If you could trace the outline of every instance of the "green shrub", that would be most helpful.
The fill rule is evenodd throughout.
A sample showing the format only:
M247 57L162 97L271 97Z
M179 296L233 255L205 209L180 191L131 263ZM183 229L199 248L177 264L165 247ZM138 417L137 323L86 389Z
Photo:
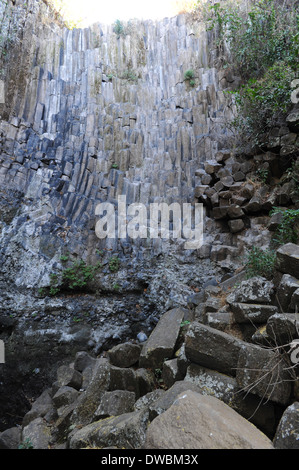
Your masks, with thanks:
M299 219L299 209L285 209L278 207L274 207L270 213L270 216L280 213L283 215L282 220L277 229L274 237L273 242L278 245L289 243L297 243L299 236L299 229L298 225Z
M278 62L269 68L262 78L258 79L251 79L237 91L234 93L238 110L238 116L233 122L233 126L249 139L257 144L263 143L269 134L270 130L276 125L279 119L285 117L291 105L291 95L292 91L291 84L296 75L294 70L284 62Z
M52 296L58 295L57 294L62 291L71 291L75 292L80 291L84 291L88 290L90 282L94 279L94 276L97 270L102 266L99 262L94 266L86 264L86 262L82 260L77 260L72 262L70 266L65 268L62 272L58 273L51 273L50 278L49 294ZM66 256L61 257L61 261L66 262L68 261L68 257Z
M118 257L116 256L114 256L110 258L109 263L109 268L111 272L117 272L119 269L120 265L120 261Z
M114 24L113 30L116 35L120 38L120 36L125 36L127 34L125 28L123 24L120 20L116 20Z
M276 258L276 252L273 250L263 250L254 246L248 253L248 256L247 260L246 267L247 278L249 278L257 276L261 276L270 279L273 277L274 273Z
M186 81L187 80L191 80L193 79L195 75L193 70L189 69L191 70L187 70L184 75Z
M218 60L223 62L229 57L228 64L242 80L243 85L235 94L238 116L232 123L242 140L251 142L259 145L265 143L270 130L280 117L284 117L291 105L291 83L298 73L299 55L299 4L290 0L258 0L250 5L249 10L244 8L243 2L229 1L223 6L219 3L210 6L207 19L208 29L217 31Z

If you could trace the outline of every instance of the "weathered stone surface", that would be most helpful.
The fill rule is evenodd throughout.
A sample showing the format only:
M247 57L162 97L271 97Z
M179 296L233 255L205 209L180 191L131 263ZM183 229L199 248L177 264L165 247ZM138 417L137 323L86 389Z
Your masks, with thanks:
M101 419L106 418L110 416L117 416L134 411L134 406L136 399L135 393L123 390L118 390L110 392L105 392L101 398L101 402L94 415L94 421L97 421Z
M215 397L225 403L251 422L268 435L273 435L275 431L276 421L275 409L273 403L261 403L260 398L249 393L242 392L239 387L235 378L220 373L194 364L191 364L188 368L185 380L186 381L196 384L199 388L201 394Z
M228 334L205 325L195 322L190 327L186 336L185 343L185 353L188 360L205 367L234 376L236 373L236 366L241 348L243 343L242 341Z
M161 414L165 412L174 402L178 396L180 394L188 390L191 390L200 393L200 389L196 384L182 380L174 383L174 385L164 392L159 399L149 405L149 420L152 421L156 417Z
M277 251L277 259L276 266L277 270L290 275L298 279L299 277L299 246L293 243L289 243L280 247Z
M294 311L290 309L291 300L292 296L295 291L295 290L299 288L299 280L292 276L288 274L284 274L281 279L280 283L277 289L277 296L281 307L283 312L289 312Z
M273 442L275 449L299 449L299 402L295 402L287 408L284 412L277 429Z
M110 365L107 359L98 359L93 371L93 375L86 389L80 396L75 410L72 416L73 423L79 423L84 425L90 423L94 414L100 403L100 401L104 392L107 391L110 385Z
M181 380L185 377L182 375L178 366L178 359L170 359L172 360L165 361L163 365L162 376L163 383L169 388L173 385L176 381Z
M139 363L140 367L156 369L162 367L164 360L172 357L178 337L183 319L185 314L185 309L178 308L166 312L161 318L141 351Z
M241 303L266 304L271 303L272 297L274 290L274 284L264 278L258 276L247 280L242 281L240 285L230 294L226 297L229 304L236 303Z
M237 219L233 220L230 220L228 223L230 230L233 233L237 233L241 231L245 228L245 225L242 219Z
M125 390L133 392L137 394L138 392L138 383L135 371L131 368L122 368L114 366L110 366L110 376L109 389L110 391L117 390Z
M50 390L45 390L35 401L32 406L30 411L24 416L22 423L23 427L28 425L30 422L39 417L43 417L53 409L53 403L51 395L49 391Z
M61 408L59 407L70 405L71 403L75 402L78 397L79 393L78 391L71 387L67 386L62 386L56 393L53 397L53 401L56 407L57 408Z
M28 442L28 444L32 445L33 449L48 449L51 439L51 434L50 429L47 425L42 418L37 418L31 422L27 426L23 428L22 433L21 442Z
M264 399L268 399L274 402L284 405L289 403L291 392L291 385L290 381L291 377L287 369L289 367L278 351L274 351L254 345L246 344L242 349L239 356L239 360L237 366L237 372L236 377L239 387Z
M214 397L206 396L188 390L179 395L177 399L169 409L155 419L149 426L144 447L146 449L272 449L273 446L271 442L265 435L228 406L221 401Z
M15 427L13 428L7 429L7 430L1 433L0 434L0 449L11 449L9 450L18 449L18 446L19 448L21 437L21 431L20 427Z
M112 365L119 367L130 367L137 363L139 359L141 348L139 345L131 343L125 343L116 346L108 351L108 356L110 361Z
M254 323L252 324L266 323L269 318L276 313L277 313L278 309L276 306L261 304L260 305L256 304L234 303L230 304L231 309L234 314L234 317L237 323Z
M74 369L70 367L66 366L62 366L58 368L57 373L57 380L60 386L66 386L71 387L77 390L81 389L82 381L82 377L81 373Z
M268 335L272 340L274 344L279 345L286 345L290 343L294 339L299 338L299 314L289 314L285 313L283 314L277 313L270 317L267 323L266 330Z
M114 446L120 449L137 449L142 447L145 441L146 432L148 420L148 412L143 410L121 415L117 417L111 417L92 423L76 432L71 438L69 444L69 449L102 448Z

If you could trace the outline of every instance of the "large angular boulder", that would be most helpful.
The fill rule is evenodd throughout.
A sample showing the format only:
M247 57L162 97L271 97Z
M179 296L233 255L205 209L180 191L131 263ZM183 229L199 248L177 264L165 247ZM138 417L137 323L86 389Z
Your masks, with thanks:
M239 354L243 344L243 341L226 333L194 321L188 331L185 338L185 350L186 358L190 361L210 369L216 370L225 374L236 376L236 365L238 361Z
M267 304L271 303L272 297L274 290L274 284L266 279L257 275L256 277L242 281L238 287L234 290L227 297L227 301L229 304L238 303L244 303L263 304Z
M268 435L273 435L276 427L276 412L273 403L267 402L261 403L260 398L252 394L241 391L237 383L236 378L225 375L216 371L210 370L192 363L188 368L186 376L184 380L194 384L198 387L199 391L202 395L214 396L228 405L236 411L242 416L247 419Z
M284 274L281 279L279 285L277 289L277 295L279 302L281 308L283 312L288 312L290 313L292 311L290 306L293 293L299 288L299 280L292 276L288 274Z
M290 399L292 388L290 381L291 377L288 370L288 365L284 360L281 354L276 350L267 349L259 346L247 343L241 350L238 361L236 378L240 389L251 393L258 396L262 399L268 399L276 403L283 405L287 405Z
M148 428L144 449L273 449L272 443L263 433L233 410L226 404L214 397L202 395L192 391L188 390L179 395L177 399L169 409L152 421Z
M186 310L181 308L175 308L165 313L161 318L147 341L144 345L141 352L139 362L139 366L145 368L158 369L162 369L163 362L173 356L174 351L180 331L182 322L186 313Z
M299 339L299 330L298 326L299 322L299 315L294 313L285 313L281 314L277 313L273 315L268 319L266 327L266 331L268 335L276 346L286 345L292 342L293 339Z
M85 391L80 396L76 407L72 416L72 422L75 424L86 425L90 423L103 395L105 391L108 391L110 384L110 371L111 365L107 359L98 359L94 368L93 371L92 377Z
M299 449L299 402L295 402L287 408L283 414L278 426L273 442L276 449Z
M48 449L51 441L51 431L49 426L45 422L42 418L37 418L30 422L27 426L23 428L21 442L26 443L34 449Z
M299 278L299 245L293 243L289 243L280 247L277 251L277 256L276 267L278 271L288 274L296 278Z
M69 449L75 449L96 448L115 447L121 449L137 449L142 447L145 441L146 432L148 421L148 410L140 410L114 417L110 417L90 424L75 432L69 439Z
M132 366L138 362L141 350L141 346L137 344L131 343L124 343L118 345L114 347L108 351L108 357L111 364L115 366L124 368Z

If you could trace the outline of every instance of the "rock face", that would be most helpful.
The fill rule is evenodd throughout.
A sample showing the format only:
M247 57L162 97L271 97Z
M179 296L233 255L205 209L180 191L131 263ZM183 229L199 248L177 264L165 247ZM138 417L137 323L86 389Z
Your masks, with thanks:
M145 449L269 449L274 448L270 440L229 407L219 400L213 397L204 396L189 390L179 395L171 407L151 423L148 429L145 445Z
M0 364L0 447L69 448L97 447L140 448L154 440L147 427L167 420L179 404L190 413L190 403L201 402L208 411L212 395L217 401L217 422L225 434L230 423L227 442L214 428L202 441L192 441L196 446L256 448L270 445L266 437L248 428L247 418L280 447L297 446L290 430L297 418L298 384L296 365L298 332L298 244L286 244L277 251L276 275L272 281L259 276L244 281L243 254L253 246L266 248L283 217L267 216L274 205L290 207L299 202L294 180L284 181L285 157L295 158L298 147L298 114L295 108L288 118L285 129L277 129L275 152L265 146L262 153L235 155L231 148L230 133L222 124L234 117L235 109L226 91L239 82L229 71L215 69L212 39L203 24L186 14L159 22L134 20L126 24L126 34L118 36L111 25L96 24L89 28L68 30L52 13L46 0L9 0L0 4L1 44L8 54L1 54L0 78L5 84L5 102L0 104L0 337L5 343L6 364ZM97 205L107 202L118 216L120 195L126 199L126 206L137 202L145 205L149 227L151 203L204 204L205 241L199 249L186 249L186 232L175 238L135 238L123 233L115 238L99 239L96 232L100 216ZM181 429L175 429L169 448L177 447L179 436L189 445ZM269 186L256 181L258 169L267 171ZM186 69L194 69L195 83L192 87L183 77ZM180 392L187 393L189 403L175 402ZM133 232L137 228L129 213L127 219ZM203 413L198 420L202 428L207 416ZM15 423L14 415L24 416L22 422ZM284 409L284 419L276 426ZM30 408L30 400L39 397ZM170 215L170 228L175 224Z

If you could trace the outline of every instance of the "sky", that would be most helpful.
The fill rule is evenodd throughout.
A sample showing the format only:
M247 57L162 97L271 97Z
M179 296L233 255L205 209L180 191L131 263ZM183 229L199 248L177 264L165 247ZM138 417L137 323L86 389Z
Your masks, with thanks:
M73 18L85 18L82 27L95 22L113 24L117 19L125 21L133 18L154 19L161 19L165 17L170 17L175 15L174 0L65 0L68 5L68 8Z

